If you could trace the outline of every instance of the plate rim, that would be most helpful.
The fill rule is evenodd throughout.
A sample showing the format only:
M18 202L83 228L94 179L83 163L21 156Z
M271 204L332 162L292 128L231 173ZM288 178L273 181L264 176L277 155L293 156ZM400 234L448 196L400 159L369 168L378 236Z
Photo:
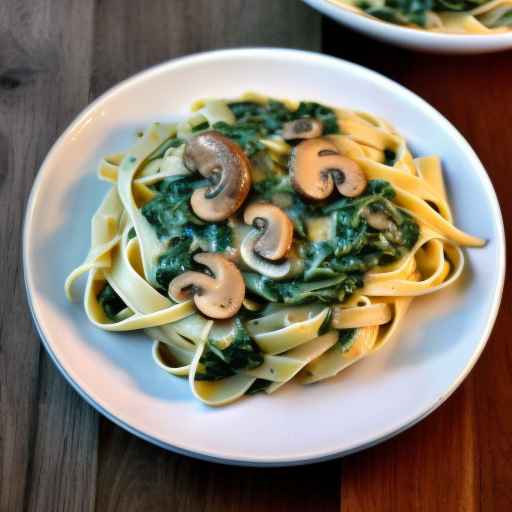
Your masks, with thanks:
M403 26L358 13L342 5L335 5L326 0L302 0L305 4L327 16L335 21L372 38L376 37L385 38L394 44L428 51L444 53L481 53L505 51L512 49L512 29L508 32L485 34L469 34L442 32L435 32ZM361 22L353 24L349 21L340 19L335 15L340 10L352 18ZM438 47L444 43L448 44L449 48L442 49ZM465 47L469 44L471 52ZM377 34L371 32L377 29Z
M243 47L245 48L225 49L196 53L168 60L139 72L123 80L110 88L79 112L53 144L38 169L26 205L22 233L22 270L30 313L44 347L52 360L64 377L85 401L108 419L122 428L142 439L168 450L202 460L232 465L266 467L292 466L317 463L347 455L360 451L392 438L416 424L434 411L452 395L473 368L486 345L492 331L499 309L504 288L506 259L505 230L499 202L490 178L475 152L457 128L437 110L416 94L400 84L366 67L341 59L309 51L274 47ZM67 138L92 112L102 102L130 83L147 78L169 67L192 64L196 61L245 56L272 56L278 54L303 60L324 61L334 63L341 63L349 67L355 67L387 85L391 85L421 104L459 140L468 156L479 170L489 192L497 228L498 274L497 287L485 324L485 328L473 354L458 376L440 397L423 412L397 428L392 428L357 446L310 455L299 455L295 457L279 457L262 459L254 457L239 458L214 454L214 450L206 451L194 451L178 445L170 443L137 429L107 410L83 389L61 364L53 350L51 344L38 320L34 307L31 289L28 252L29 242L29 230L36 196L44 177L48 162L64 143Z

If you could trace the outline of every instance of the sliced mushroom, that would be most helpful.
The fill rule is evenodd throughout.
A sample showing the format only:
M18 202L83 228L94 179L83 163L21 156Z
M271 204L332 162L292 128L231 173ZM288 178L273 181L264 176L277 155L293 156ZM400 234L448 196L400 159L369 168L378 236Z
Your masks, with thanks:
M255 250L255 245L258 241L261 235L258 229L252 229L243 240L240 247L240 254L243 261L247 266L262 275L275 279L279 279L285 277L290 272L291 266L290 262L287 260L281 263L275 263L260 256Z
M245 294L245 285L242 275L236 266L222 255L214 253L199 253L193 257L196 262L209 268L215 277L199 272L191 271L183 273L171 281L169 288L169 296L177 302L181 302L192 297L198 310L208 317L218 319L225 319L234 316L241 307Z
M224 220L235 213L246 198L251 186L250 163L240 146L216 131L209 131L200 134L189 140L185 147L184 158L184 164L189 170L198 171L213 182L211 186L195 190L191 198L191 206L195 214L202 219L215 222Z
M254 203L247 208L244 213L244 222L255 227L244 238L240 246L240 255L243 261L248 267L265 276L277 279L283 277L289 273L291 266L289 260L281 263L274 263L286 255L290 249L293 239L293 224L281 208L268 203Z
M259 239L254 245L254 250L261 256L270 260L277 260L283 258L289 250L293 239L293 224L283 210L276 206L268 203L254 203L245 209L244 214L244 222L259 229L261 233Z
M292 183L297 192L305 197L318 200L327 198L332 192L335 186L342 195L348 197L355 197L364 192L367 182L366 176L358 164L353 160L339 154L336 146L328 140L323 138L317 138L302 142L293 149L289 166Z
M321 121L311 118L301 118L296 120L288 122L283 125L283 131L282 135L284 140L303 139L310 139L320 137L323 132L323 125Z
M277 279L287 275L291 267L290 262L274 263L285 256L290 249L293 239L293 225L285 212L276 206L268 203L254 203L247 208L244 213L244 222L255 227L248 233L243 240L240 247L240 254L242 259L247 266L263 275Z

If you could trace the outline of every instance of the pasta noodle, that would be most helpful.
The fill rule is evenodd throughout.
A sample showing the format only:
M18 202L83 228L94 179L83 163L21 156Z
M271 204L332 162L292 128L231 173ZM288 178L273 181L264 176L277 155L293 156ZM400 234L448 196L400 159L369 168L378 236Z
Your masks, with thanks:
M88 272L84 301L87 317L98 328L114 332L143 330L153 342L153 357L158 367L176 377L187 377L194 397L210 406L224 405L254 391L274 392L294 379L306 385L332 376L384 346L396 334L413 298L447 287L460 276L465 262L461 246L481 247L484 241L455 227L445 191L440 159L435 156L414 158L403 137L385 121L366 113L331 108L309 102L276 101L250 93L235 101L211 100L196 102L191 116L179 125L153 124L126 151L103 158L97 176L112 185L91 221L91 248L83 263L71 272L64 287L70 301L75 280Z
M506 32L512 28L512 0L462 0L458 1L434 0L397 2L390 0L327 0L335 5L342 6L360 14L378 18L382 20L414 28L422 28L434 32L469 34L490 34Z

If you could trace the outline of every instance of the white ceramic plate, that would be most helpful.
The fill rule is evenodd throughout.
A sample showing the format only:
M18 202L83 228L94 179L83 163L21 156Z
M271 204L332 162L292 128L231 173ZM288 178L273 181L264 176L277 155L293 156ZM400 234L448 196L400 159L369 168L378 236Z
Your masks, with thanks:
M498 202L486 172L468 144L449 122L421 99L390 80L354 64L312 53L274 49L243 49L207 53L171 61L141 73L110 90L82 112L57 141L41 167L28 203L24 233L24 260L26 284L34 317L46 348L61 371L82 396L107 417L137 435L163 447L194 456L232 463L263 465L298 464L330 458L372 445L414 424L441 404L457 387L475 363L486 342L498 310L504 276L504 233ZM219 409L207 408L192 397L187 382L168 375L153 364L150 342L141 334L108 334L90 325L80 304L67 304L62 287L67 273L84 259L89 246L89 222L108 186L94 176L101 156L124 148L132 142L135 130L155 120L170 121L185 116L191 103L201 97L234 97L249 89L273 96L309 99L368 111L390 120L408 139L416 154L441 154L457 225L490 241L484 249L469 251L465 275L455 286L437 295L415 301L399 338L375 355L328 381L309 387L290 385L271 396L262 394Z
M437 33L404 27L359 14L347 8L333 4L325 0L302 0L307 4L340 23L378 40L410 49L434 53L457 54L472 54L487 53L512 49L512 30L506 33L477 35ZM342 39L339 44L343 44Z

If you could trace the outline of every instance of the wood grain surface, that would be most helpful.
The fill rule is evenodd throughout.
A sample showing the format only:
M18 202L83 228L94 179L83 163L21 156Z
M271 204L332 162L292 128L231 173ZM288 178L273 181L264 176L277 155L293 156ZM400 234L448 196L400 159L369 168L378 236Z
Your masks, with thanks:
M509 342L512 329L512 285L507 283L501 312L489 344L470 376L449 400L423 422L386 443L338 461L297 468L267 469L236 468L201 462L164 451L134 437L98 415L65 382L42 349L28 312L21 265L21 231L26 200L37 169L57 136L86 104L118 81L146 67L177 56L215 48L253 45L293 47L329 53L368 66L402 83L425 98L457 126L478 153L491 176L499 196L506 226L512 225L511 181L512 142L512 52L480 57L440 57L408 52L377 43L333 24L296 0L151 0L0 0L0 323L0 512L35 511L292 511L506 511L512 508L512 349Z

